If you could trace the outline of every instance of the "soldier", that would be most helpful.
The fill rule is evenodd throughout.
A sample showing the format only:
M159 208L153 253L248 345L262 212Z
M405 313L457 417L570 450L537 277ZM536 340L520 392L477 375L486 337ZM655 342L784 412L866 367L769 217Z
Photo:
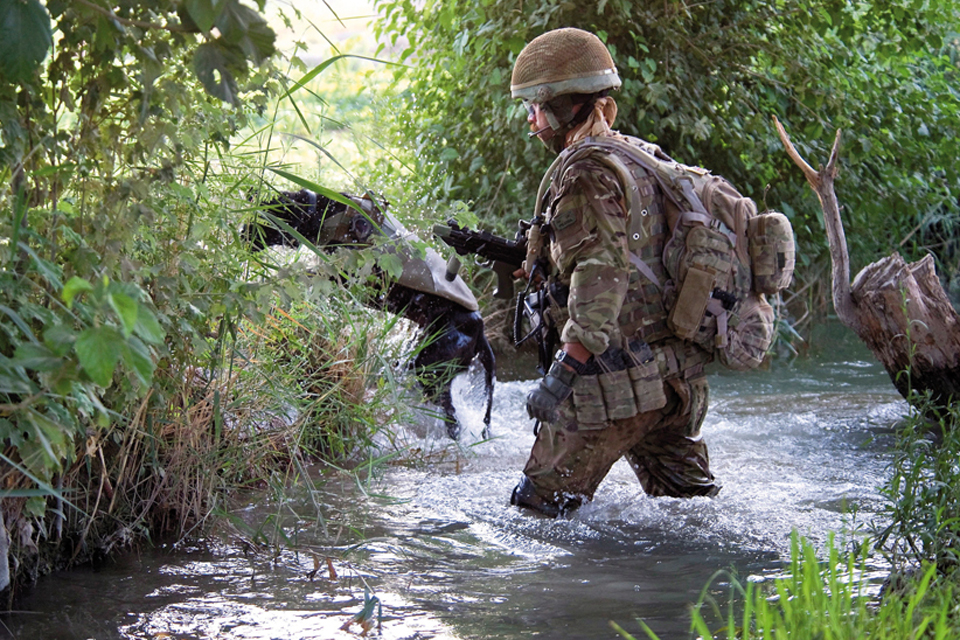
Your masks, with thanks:
M668 159L657 146L612 130L618 107L608 93L622 84L606 46L593 33L565 27L545 33L531 41L518 56L512 73L511 94L526 105L532 133L559 156L544 179L536 213L543 213L542 252L548 254L550 289L569 292L554 319L562 345L541 383L526 397L528 414L539 421L537 436L521 480L512 493L511 503L555 518L589 500L615 461L625 455L646 493L652 496L713 496L720 490L709 468L707 448L699 431L707 410L708 386L702 368L713 356L689 341L680 340L667 328L663 284L668 280L662 261L669 206L656 180L627 154L592 147L591 140L614 138Z

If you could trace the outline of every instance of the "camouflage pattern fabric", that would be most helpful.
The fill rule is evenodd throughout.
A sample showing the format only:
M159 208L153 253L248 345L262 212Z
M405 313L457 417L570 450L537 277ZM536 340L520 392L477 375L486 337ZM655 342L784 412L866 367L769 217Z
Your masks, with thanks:
M707 411L708 385L706 378L702 376L689 380L677 377L663 383L668 402L662 409L638 414L632 418L611 421L602 425L579 425L570 402L566 402L556 423L542 424L524 471L541 497L567 510L591 498L612 465L625 455L646 493L653 496L694 497L715 495L720 488L710 471L707 447L700 434L700 428Z
M637 174L637 190L642 198L643 225L631 224L621 179L609 165L587 156L567 163L552 184L547 215L550 258L558 281L569 286L566 320L561 330L561 342L578 342L597 357L610 348L624 348L636 338L651 340L655 359L642 369L581 376L574 385L573 396L561 405L557 422L542 424L524 471L539 496L564 508L574 507L592 496L614 462L625 455L648 495L684 497L715 494L719 489L710 470L707 449L699 430L707 409L708 386L701 369L712 356L691 342L665 338L665 332L649 327L652 321L663 327L664 312L657 288L650 285L631 262L630 245L660 251L664 229L662 195L652 182ZM658 276L664 273L658 256L641 255L645 262L649 259ZM655 316L646 323L641 316Z
M591 353L600 354L610 346L622 346L618 318L629 286L631 269L627 241L627 216L623 206L623 193L617 177L602 164L588 159L574 163L564 172L554 199L555 205L549 212L551 260L559 272L560 281L570 286L568 305L569 318L561 332L561 342L581 342Z

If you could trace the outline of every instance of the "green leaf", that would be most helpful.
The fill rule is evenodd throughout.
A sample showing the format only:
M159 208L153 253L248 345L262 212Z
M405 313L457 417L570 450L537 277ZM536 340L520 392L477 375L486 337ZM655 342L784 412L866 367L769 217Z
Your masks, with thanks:
M150 344L161 344L164 342L165 334L156 317L150 309L142 305L138 312L136 324L134 328L134 334Z
M153 373L156 367L148 347L141 341L137 337L132 337L127 344L123 344L122 355L124 364L133 371L142 385L149 386L152 382Z
M80 293L93 291L93 287L90 282L77 276L72 276L64 286L61 297L66 304L68 308L72 308L72 304L75 297Z
M62 359L48 347L43 345L32 343L21 343L15 350L15 359L9 362L10 366L18 366L37 371L54 371L62 367L63 363Z
M29 80L45 58L52 45L52 33L49 14L39 0L4 0L0 5L0 75L13 82L25 82Z
M403 263L400 257L394 253L383 253L377 259L377 265L393 279L399 279L403 271Z
M204 32L210 31L221 14L228 0L186 0L185 4L188 14L198 28Z
M120 357L124 341L120 333L110 327L93 327L85 330L79 335L75 344L75 349L81 366L95 383L105 388L110 385L115 367Z
M238 48L252 61L258 65L265 59L275 53L274 42L276 37L273 31L263 17L254 10L242 5L236 0L228 0L216 21L216 25L221 34L224 41Z
M111 306L117 314L123 327L124 333L124 337L127 338L131 335L136 325L138 316L138 305L137 301L125 294L118 292L114 292L107 295Z
M27 467L36 473L42 478L49 478L51 474L61 470L63 461L68 459L71 455L70 438L71 427L57 423L35 410L28 410L23 413L27 421L19 423L21 427L28 426L33 428L27 430L28 437L21 442L19 448L22 460Z
M238 89L236 81L228 66L235 66L237 59L234 53L221 46L217 42L201 44L194 53L193 64L194 70L198 78L209 94L239 107Z
M36 517L40 517L44 514L46 507L46 501L44 497L37 495L28 498L24 506L25 512L31 516Z

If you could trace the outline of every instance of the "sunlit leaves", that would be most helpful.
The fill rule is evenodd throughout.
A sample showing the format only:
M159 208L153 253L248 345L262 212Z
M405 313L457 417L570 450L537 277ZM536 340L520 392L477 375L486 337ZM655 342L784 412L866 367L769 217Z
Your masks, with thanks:
M654 141L679 160L702 165L732 180L741 190L771 207L792 211L801 253L814 262L829 260L819 221L819 206L779 143L769 116L777 114L814 162L825 161L836 128L844 129L843 174L838 184L854 262L859 265L895 249L929 211L946 207L956 216L960 182L955 158L960 137L960 103L955 26L960 20L957 0L932 3L921 0L738 0L720 3L635 3L611 0L602 6L553 0L521 4L491 0L481 13L452 0L437 0L422 7L400 0L378 0L381 33L388 38L403 36L416 43L415 64L404 71L412 118L401 123L434 200L463 199L487 216L486 226L530 214L542 171L551 159L538 143L525 143L526 123L511 103L507 86L513 61L527 41L551 28L574 25L595 31L613 52L624 84L616 94L619 130ZM462 9L449 29L441 12L456 5ZM942 263L956 272L956 259ZM916 212L891 217L890 211Z
M74 298L79 294L83 292L89 292L93 290L93 286L87 280L77 276L73 276L66 283L61 294L61 298L66 304L68 308L72 308Z

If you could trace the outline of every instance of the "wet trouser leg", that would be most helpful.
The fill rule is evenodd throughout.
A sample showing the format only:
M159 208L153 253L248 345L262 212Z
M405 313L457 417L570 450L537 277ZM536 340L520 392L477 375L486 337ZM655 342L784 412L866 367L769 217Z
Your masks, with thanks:
M667 381L675 392L668 402L668 408L675 403L679 405L630 449L626 456L646 493L652 496L664 496L683 497L715 495L720 489L709 469L709 458L706 444L701 436L700 429L707 411L709 388L705 376L687 381L679 379Z
M654 495L689 496L715 494L719 489L710 473L706 447L699 435L699 430L707 409L707 386L705 377L693 382L673 380L664 383L668 401L663 409L643 413L628 419L612 421L598 425L577 424L571 402L564 403L558 422L542 424L524 471L526 479L517 489L535 490L537 500L518 501L516 491L513 502L545 512L533 502L548 501L563 511L576 507L585 499L590 500L615 461L626 454L646 493Z

